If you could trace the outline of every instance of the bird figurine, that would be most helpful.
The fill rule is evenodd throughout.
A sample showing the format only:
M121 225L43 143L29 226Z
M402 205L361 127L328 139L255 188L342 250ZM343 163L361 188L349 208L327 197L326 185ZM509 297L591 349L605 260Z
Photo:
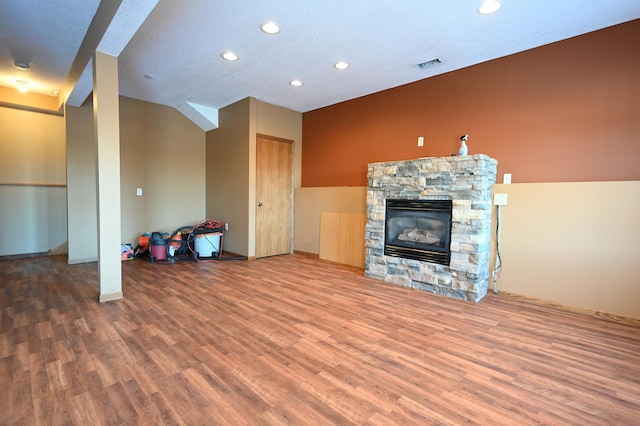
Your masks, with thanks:
M468 154L468 147L466 144L466 142L468 138L468 134L466 134L460 137L461 142L458 154L459 156L463 156Z

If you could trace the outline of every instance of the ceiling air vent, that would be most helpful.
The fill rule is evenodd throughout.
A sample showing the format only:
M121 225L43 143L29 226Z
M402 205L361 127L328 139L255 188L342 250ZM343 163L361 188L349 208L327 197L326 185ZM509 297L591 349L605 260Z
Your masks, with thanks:
M417 64L417 67L421 69L426 69L441 63L443 62L438 58L436 58L422 63Z

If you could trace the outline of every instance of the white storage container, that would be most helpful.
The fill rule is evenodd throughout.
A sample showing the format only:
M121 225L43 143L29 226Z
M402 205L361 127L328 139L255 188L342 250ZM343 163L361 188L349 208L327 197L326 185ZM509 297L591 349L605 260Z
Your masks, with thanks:
M200 233L194 234L195 242L195 250L198 254L198 257L219 257L220 253L220 244L222 233L220 232L214 232L210 233Z

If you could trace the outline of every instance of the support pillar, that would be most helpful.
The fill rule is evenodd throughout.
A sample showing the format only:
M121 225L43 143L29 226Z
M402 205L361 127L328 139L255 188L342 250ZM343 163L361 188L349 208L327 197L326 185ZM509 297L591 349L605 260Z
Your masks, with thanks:
M118 76L118 58L96 51L93 60L93 102L94 124L94 141L96 146L97 160L98 257L99 271L99 302L106 302L123 298L122 285L122 267L120 255L121 222L120 173L120 142Z

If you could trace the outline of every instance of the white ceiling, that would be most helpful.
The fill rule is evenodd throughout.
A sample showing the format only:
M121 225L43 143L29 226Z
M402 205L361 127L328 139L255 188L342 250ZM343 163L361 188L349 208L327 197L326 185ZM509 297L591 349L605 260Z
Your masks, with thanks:
M159 0L139 29L127 19L113 19L109 34L115 34L124 49L119 55L120 93L125 96L182 109L189 103L218 109L248 96L273 104L304 112L401 85L635 19L640 18L640 0L502 0L503 8L493 15L484 16L477 13L481 0L436 1L428 0ZM1 0L0 5L0 86L15 87L15 79L29 80L30 91L47 95L59 90L66 79L83 38L99 5L99 0ZM258 26L267 21L277 22L283 30L277 35L264 34ZM230 49L241 58L235 62L227 62L219 55ZM416 64L439 57L442 63L424 70ZM118 13L125 16L137 1L123 1ZM352 66L341 72L332 67L336 61L346 61ZM15 60L28 62L30 67L26 72L14 68ZM288 82L294 79L303 80L303 87L291 87Z
M99 4L99 0L89 0L75 1L76 5L71 5L72 2L63 0L1 0L0 5L0 86L15 87L15 79L21 79L29 82L29 90L40 94L51 95L52 91L60 89L65 79L80 45ZM14 62L26 62L31 67L24 72L14 69Z

